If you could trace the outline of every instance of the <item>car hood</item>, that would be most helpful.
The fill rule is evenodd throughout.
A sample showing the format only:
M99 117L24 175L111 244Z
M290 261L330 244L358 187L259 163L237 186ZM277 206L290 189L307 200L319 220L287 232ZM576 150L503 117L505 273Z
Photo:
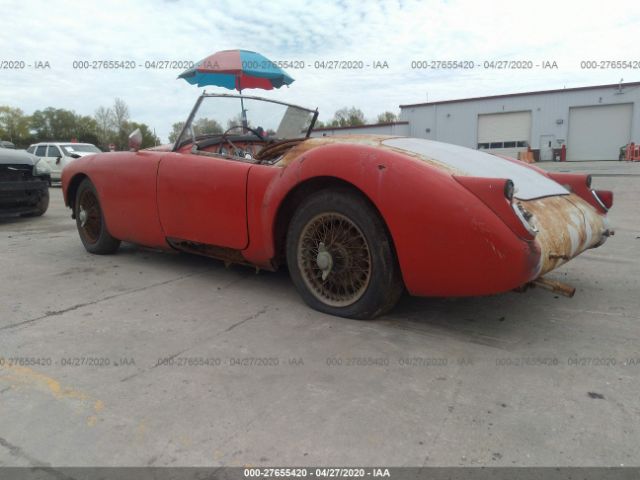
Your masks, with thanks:
M90 152L76 151L71 152L75 155L78 155L78 157L83 157L91 155L95 155L103 152Z
M20 150L8 149L0 148L0 165L5 164L22 164L29 165L33 166L38 160L38 158L30 154L24 150Z
M510 179L514 182L515 190L514 197L523 200L530 200L549 196L566 195L570 193L566 188L534 169L529 167L525 164L480 151L451 144L416 138L372 135L335 135L337 136L311 138L305 142L314 145L337 143L361 144L390 150L410 156L428 163L433 167L443 170L453 175Z

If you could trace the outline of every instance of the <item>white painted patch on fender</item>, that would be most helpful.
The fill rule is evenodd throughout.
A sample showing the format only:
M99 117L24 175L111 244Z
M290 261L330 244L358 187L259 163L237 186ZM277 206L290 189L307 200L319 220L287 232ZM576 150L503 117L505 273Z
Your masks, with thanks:
M450 144L423 139L400 137L385 140L381 143L387 146L403 150L426 157L460 171L463 175L487 178L500 178L511 179L515 186L515 197L522 200L530 200L547 196L562 195L570 194L563 186L530 168L484 152Z

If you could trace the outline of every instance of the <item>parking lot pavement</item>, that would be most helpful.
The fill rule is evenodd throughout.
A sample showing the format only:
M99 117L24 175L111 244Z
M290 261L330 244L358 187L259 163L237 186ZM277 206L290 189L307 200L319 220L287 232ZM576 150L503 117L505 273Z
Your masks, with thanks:
M482 298L456 299L404 298L391 314L372 322L340 319L315 312L301 303L285 272L257 274L244 266L225 268L221 262L124 245L116 256L92 256L84 251L58 188L52 188L51 208L43 218L0 220L0 269L2 276L0 320L0 465L155 465L638 465L640 454L640 262L639 181L640 165L614 161L609 164L549 164L542 167L596 173L593 186L615 190L615 205L609 216L617 233L601 248L587 252L549 276L576 286L577 294L570 299L537 289Z
M537 163L536 165L548 171L563 172L572 172L589 173L595 176L610 176L631 175L640 176L640 162L612 161L595 161L593 162L547 162Z

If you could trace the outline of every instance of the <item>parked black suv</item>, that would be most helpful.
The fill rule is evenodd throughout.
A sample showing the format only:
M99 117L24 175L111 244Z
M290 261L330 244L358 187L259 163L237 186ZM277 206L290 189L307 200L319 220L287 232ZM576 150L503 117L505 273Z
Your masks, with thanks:
M39 159L23 150L16 150L11 148L8 142L0 142L0 215L17 214L24 216L39 216L45 213L49 204L50 171L46 164L39 162Z

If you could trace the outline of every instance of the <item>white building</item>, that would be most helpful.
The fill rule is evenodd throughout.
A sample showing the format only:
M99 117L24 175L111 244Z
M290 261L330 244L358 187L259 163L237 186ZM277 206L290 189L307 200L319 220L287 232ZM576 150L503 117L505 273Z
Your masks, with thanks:
M334 135L355 134L371 134L386 135L409 136L410 134L409 121L401 121L399 122L395 122L372 124L358 126L342 127L330 127L314 129L311 134L312 137L317 137Z
M614 84L500 95L414 104L401 105L400 122L367 125L352 127L330 127L313 130L312 137L340 134L374 134L408 136L436 140L517 157L517 152L532 149L536 160L543 161L559 157L562 145L566 146L567 160L617 160L622 146L630 142L640 142L640 82Z
M408 136L436 140L513 156L517 156L517 152L531 147L537 160L551 160L560 153L561 145L566 144L567 160L618 160L620 147L632 141L640 143L640 82L607 85L521 93L404 105L400 105L401 111L400 120L408 122Z

